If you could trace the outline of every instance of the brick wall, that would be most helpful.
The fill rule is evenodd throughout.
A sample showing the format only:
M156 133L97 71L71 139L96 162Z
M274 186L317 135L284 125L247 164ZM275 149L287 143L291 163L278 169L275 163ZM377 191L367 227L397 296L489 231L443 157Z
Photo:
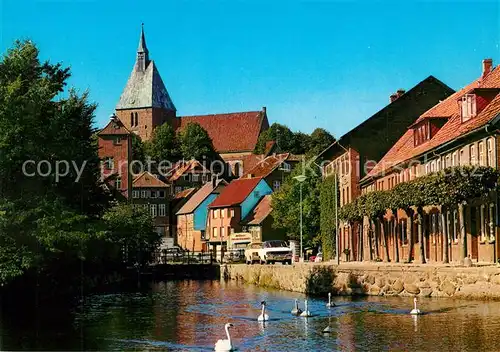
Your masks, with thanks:
M98 140L99 152L99 158L103 161L109 157L113 158L114 166L112 169L108 169L103 162L101 169L103 178L105 178L116 172L121 178L121 186L119 191L128 195L131 188L132 179L129 170L128 166L131 160L131 136L100 135ZM115 182L111 182L111 186L115 187ZM121 138L119 142L117 142L117 138Z

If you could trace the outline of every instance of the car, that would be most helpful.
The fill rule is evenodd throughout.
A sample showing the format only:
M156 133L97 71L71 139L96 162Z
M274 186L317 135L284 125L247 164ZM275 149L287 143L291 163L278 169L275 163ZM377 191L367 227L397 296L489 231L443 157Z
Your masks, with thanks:
M277 262L280 262L284 264L291 264L293 255L292 256L292 251L286 242L281 240L272 240L270 241L266 241L262 243L253 243L248 245L245 251L245 259L248 264L252 264L257 261L261 264L273 264Z
M316 256L314 260L314 262L321 262L323 261L323 257L322 252L319 252Z

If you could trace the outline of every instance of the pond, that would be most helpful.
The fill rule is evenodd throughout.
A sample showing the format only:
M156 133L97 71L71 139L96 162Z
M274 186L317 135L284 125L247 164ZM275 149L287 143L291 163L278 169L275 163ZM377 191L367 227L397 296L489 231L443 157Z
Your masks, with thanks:
M139 292L128 292L88 296L76 310L68 312L54 307L44 307L31 316L18 316L4 313L1 317L0 350L103 350L128 351L141 350L184 351L213 351L216 340L225 338L224 323L231 322L234 326L231 331L233 343L240 351L369 351L452 351L461 350L500 351L500 302L463 301L443 299L421 299L418 304L423 315L415 317L408 315L414 304L411 297L371 297L365 298L333 297L336 307L326 309L327 298L309 298L309 309L313 315L310 319L290 315L296 297L303 309L305 295L244 285L233 282L205 281L171 281L155 283ZM257 321L260 310L260 304L263 300L267 302L269 321L263 324ZM321 332L328 325L333 331L327 335Z

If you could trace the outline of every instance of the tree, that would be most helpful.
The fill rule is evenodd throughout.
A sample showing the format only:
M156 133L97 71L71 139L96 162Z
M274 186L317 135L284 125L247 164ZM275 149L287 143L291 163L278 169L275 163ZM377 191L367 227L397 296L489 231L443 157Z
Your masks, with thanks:
M125 262L132 265L136 263L140 265L144 265L151 261L155 252L161 243L161 235L154 231L154 223L148 210L141 207L135 207L129 204L121 204L115 206L107 211L103 217L106 222L106 228L108 232L107 240L119 246L124 250L125 255L123 259Z
M317 236L320 229L320 212L319 189L321 178L316 170L309 168L296 167L277 192L274 193L272 199L272 215L274 220L273 227L285 230L289 238L294 239L300 239L300 183L292 177L299 175L305 174L307 178L302 184L302 190L303 198L302 202L303 224L303 241L306 246L317 244L321 239Z
M317 155L323 151L334 142L335 142L335 138L326 130L321 128L316 128L311 134L310 138L310 142L308 147L306 150L308 155L314 156Z
M255 154L263 154L265 150L266 143L270 141L276 141L276 153L282 153L296 151L296 147L297 145L294 134L287 126L276 123L273 123L268 130L264 131L259 137L258 141L256 145Z
M201 161L204 156L207 160L212 161L218 159L218 155L215 151L212 141L208 133L203 127L196 123L188 123L186 127L179 133L180 150L184 159L195 159Z
M143 142L139 135L132 133L131 137L132 147L132 160L136 160L142 162L143 164L146 160L146 149L147 145Z
M180 158L179 143L178 143L176 134L174 130L170 125L165 123L159 126L154 130L151 141L146 144L146 148L147 154L154 162L159 163L163 161L168 161L172 163L178 161Z

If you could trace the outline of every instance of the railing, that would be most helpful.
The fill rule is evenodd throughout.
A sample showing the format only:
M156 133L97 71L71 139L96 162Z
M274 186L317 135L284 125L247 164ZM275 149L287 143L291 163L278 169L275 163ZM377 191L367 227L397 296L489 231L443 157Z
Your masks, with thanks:
M168 250L157 253L156 258L156 263L161 264L211 264L216 262L215 258L212 252L194 252L190 251L182 252L173 252Z

